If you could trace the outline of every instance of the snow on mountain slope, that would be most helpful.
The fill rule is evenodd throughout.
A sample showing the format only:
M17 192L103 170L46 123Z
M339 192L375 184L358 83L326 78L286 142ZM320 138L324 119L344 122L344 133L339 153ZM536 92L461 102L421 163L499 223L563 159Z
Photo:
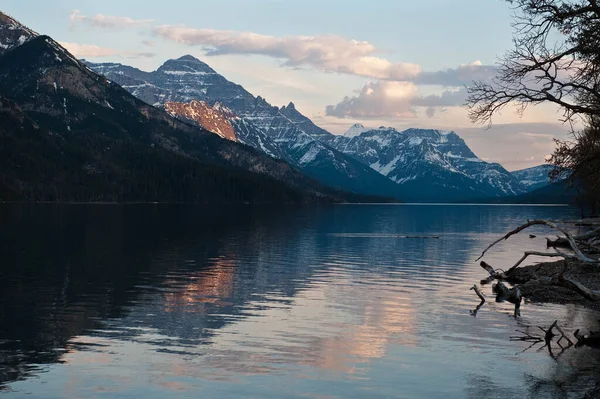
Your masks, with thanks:
M370 130L366 128L362 125L363 124L357 123L353 125L352 125L350 129L345 132L343 136L346 137L351 138L359 136L364 132Z
M280 113L285 116L288 120L296 125L299 129L313 137L317 139L328 138L332 136L332 134L314 124L310 119L299 112L296 108L293 102L289 102L288 106L284 106L279 109Z
M0 56L5 53L18 46L23 44L33 38L38 36L38 34L30 29L24 26L9 16L1 12L0 13Z
M534 167L516 171L510 173L529 191L533 191L537 189L541 188L550 184L549 174L553 167L554 166L546 164Z
M293 104L280 108L273 106L260 96L255 97L242 87L225 79L206 64L188 55L175 60L169 60L156 71L146 72L119 64L88 64L91 68L117 83L136 96L149 104L159 105L171 102L189 103L195 99L213 104L217 102L232 110L241 120L230 119L239 140L274 156L280 156L309 176L326 185L362 194L389 196L398 196L398 187L391 181L357 160L334 149L318 139L324 138L328 140L334 136L318 127L308 118L298 112Z
M428 200L449 200L516 195L526 191L524 187L508 172L499 164L484 162L476 156L456 133L436 130L410 129L400 132L392 128L382 127L357 133L363 129L358 126L352 128L349 135L337 136L329 141L333 147L363 162L405 188L402 192L414 194Z

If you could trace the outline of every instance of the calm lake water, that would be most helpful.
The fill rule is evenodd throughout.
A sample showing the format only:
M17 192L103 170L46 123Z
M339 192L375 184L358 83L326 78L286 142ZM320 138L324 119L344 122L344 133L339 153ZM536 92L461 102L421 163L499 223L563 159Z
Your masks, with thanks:
M0 397L13 398L408 398L554 398L572 397L599 378L600 350L570 348L555 360L546 351L524 350L528 344L508 340L517 330L550 325L556 318L568 330L598 328L599 315L575 306L523 304L521 318L513 319L511 304L494 304L490 286L483 289L491 300L473 317L470 312L480 302L469 288L486 275L474 260L488 243L527 219L576 217L577 211L564 207L389 205L344 205L314 208L240 207L219 208L155 205L0 205ZM501 269L516 263L524 249L544 249L545 237L530 239L526 233L497 247L485 260ZM440 236L436 238L402 238L406 236Z

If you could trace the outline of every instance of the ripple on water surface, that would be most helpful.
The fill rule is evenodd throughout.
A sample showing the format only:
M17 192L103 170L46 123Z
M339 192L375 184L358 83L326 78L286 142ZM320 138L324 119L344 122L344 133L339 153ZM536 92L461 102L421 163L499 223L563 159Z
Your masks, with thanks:
M0 327L0 391L9 398L29 394L36 398L133 397L166 397L381 398L562 397L596 381L600 355L589 349L570 349L554 360L545 352L525 351L526 343L508 341L515 331L546 326L556 319L569 330L597 328L598 315L576 306L523 304L521 319L513 319L511 305L489 302L472 317L478 299L469 288L484 276L475 259L489 242L525 219L571 217L570 208L475 206L339 206L311 209L237 207L211 208L176 206L1 206ZM518 259L521 250L544 244L544 231L537 228L538 240L519 237L500 244L486 259L496 267L506 268Z

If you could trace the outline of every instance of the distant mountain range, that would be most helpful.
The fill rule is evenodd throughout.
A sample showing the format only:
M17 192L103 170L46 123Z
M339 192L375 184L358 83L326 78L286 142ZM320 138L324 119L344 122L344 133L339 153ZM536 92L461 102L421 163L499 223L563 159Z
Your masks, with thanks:
M400 132L392 128L370 129L356 123L344 136L336 136L317 126L291 103L280 108L272 106L262 97L252 95L241 86L229 81L204 63L189 55L169 61L153 72L146 72L120 64L88 64L91 68L118 83L147 103L162 107L173 101L185 103L198 101L225 107L230 120L245 124L234 128L240 141L268 154L286 160L303 172L325 184L360 193L393 196L404 201L454 201L516 196L541 186L528 184L496 163L488 163L479 159L456 133L419 129L410 129ZM205 127L206 123L199 118L196 122Z
M541 165L534 167L516 171L512 172L512 174L527 190L529 192L542 188L551 184L550 180L549 175L553 168L552 165L547 164L545 165Z
M547 185L548 165L510 173L500 165L480 160L455 132L420 129L367 128L356 123L345 135L334 135L316 125L291 103L279 108L223 77L206 64L189 55L166 62L154 72L146 72L123 64L79 61L52 39L38 34L0 12L0 112L6 117L0 127L6 145L1 149L12 154L1 161L0 199L75 200L129 200L270 202L342 201L346 200L367 201L393 198L403 201L456 201L510 198L532 192Z
M509 196L527 192L526 188L499 164L484 162L476 156L456 133L436 130L410 129L400 132L395 129L383 127L371 130L355 124L345 135L332 137L328 142L335 148L361 161L399 185L407 197L413 200L442 201Z

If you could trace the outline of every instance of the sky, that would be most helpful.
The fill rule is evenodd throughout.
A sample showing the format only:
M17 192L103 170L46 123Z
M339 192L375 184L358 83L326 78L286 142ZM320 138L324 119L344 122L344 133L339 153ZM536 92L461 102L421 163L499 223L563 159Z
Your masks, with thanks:
M401 130L411 127L450 130L456 131L479 157L487 161L500 163L510 171L541 164L554 147L553 138L568 139L569 127L560 123L558 110L549 104L530 108L521 117L510 107L494 118L492 128L471 124L464 106L465 87L475 79L489 79L494 73L493 64L512 46L511 6L502 0L361 0L171 0L167 1L115 0L3 0L0 9L39 33L51 36L78 57L97 62L119 62L150 71L157 68L168 59L190 54L205 62L225 77L277 106L294 102L297 109L334 134L343 134L353 123L361 123L367 127L391 126Z

